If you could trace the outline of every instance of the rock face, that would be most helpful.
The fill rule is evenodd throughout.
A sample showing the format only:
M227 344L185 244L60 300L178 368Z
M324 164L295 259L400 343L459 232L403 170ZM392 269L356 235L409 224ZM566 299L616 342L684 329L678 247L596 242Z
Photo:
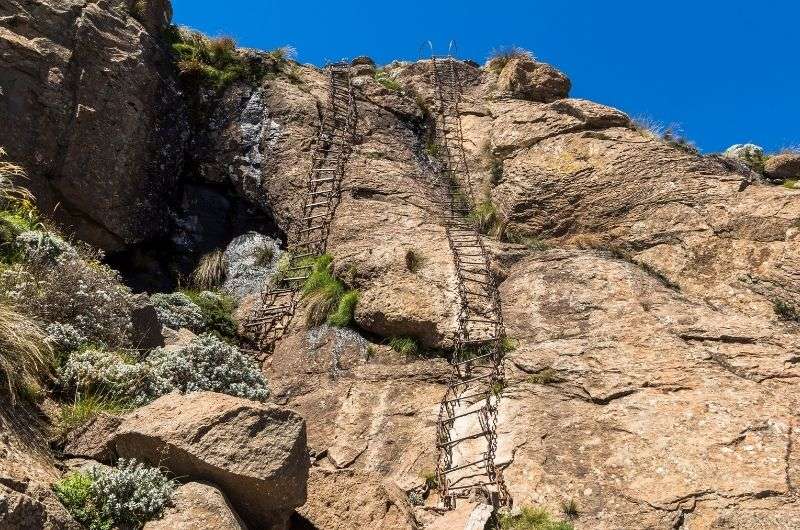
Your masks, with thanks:
M129 13L131 0L96 2L88 0L7 0L0 7L0 122L8 125L0 128L0 142L12 158L26 167L41 209L76 229L78 236L107 250L116 250L164 232L168 221L168 203L175 188L183 158L184 105L177 90L171 60L155 32L151 33ZM154 31L163 26L169 15L168 1L136 2L147 7L140 17Z
M0 478L0 529L7 530L79 530L84 528L73 519L67 511L60 503L52 491L47 487L24 480L19 482Z
M309 463L306 448L305 422L298 415L285 409L211 392L198 392L185 395L169 394L130 414L113 436L112 444L118 457L133 458L169 469L174 474L212 482L225 492L243 518L256 527L284 528L293 509L305 503Z
M383 480L375 474L353 472L348 470L332 470L314 469L309 479L309 501L297 512L316 528L333 530L337 529L390 530L416 530L420 527L416 523L405 493L396 486Z
M225 495L218 489L210 484L190 482L177 488L172 497L172 506L167 508L164 515L161 519L148 522L144 526L144 530L248 530L245 525L234 511Z
M787 152L778 154L770 157L765 163L765 171L768 177L778 180L791 179L795 179L800 178L800 153L794 152Z

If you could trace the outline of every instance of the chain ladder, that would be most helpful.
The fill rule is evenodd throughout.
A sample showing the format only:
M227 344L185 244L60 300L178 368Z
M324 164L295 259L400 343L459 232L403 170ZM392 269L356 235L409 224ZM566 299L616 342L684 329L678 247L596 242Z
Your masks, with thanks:
M355 135L358 118L348 62L330 64L327 68L329 85L327 108L319 125L312 155L302 209L302 216L289 232L287 249L290 257L285 276L274 284L270 282L263 286L259 305L251 313L243 326L246 334L254 340L266 357L274 351L275 342L283 336L295 312L300 296L300 289L312 271L313 259L325 253L331 224L341 196L341 184Z
M489 259L480 234L468 217L472 200L472 185L463 144L463 133L459 109L461 90L456 61L449 57L431 60L438 104L436 131L443 166L442 173L435 182L438 202L444 207L446 232L456 271L459 306L452 364L453 370L447 390L442 400L437 421L437 482L445 508L454 508L458 499L481 494L486 501L496 507L511 503L501 470L496 467L498 406L504 379L503 366L503 347L505 336L499 293L490 270ZM457 427L473 414L478 420L479 432L468 432L470 425ZM478 458L470 457L482 440L484 449ZM466 197L461 191L462 187L467 189Z

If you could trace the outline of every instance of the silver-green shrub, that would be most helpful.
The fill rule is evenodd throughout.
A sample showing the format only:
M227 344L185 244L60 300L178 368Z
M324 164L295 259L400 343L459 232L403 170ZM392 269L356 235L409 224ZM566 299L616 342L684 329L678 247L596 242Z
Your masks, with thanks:
M157 313L160 322L165 326L175 329L184 327L192 330L199 331L203 326L203 315L200 307L191 300L185 294L178 292L173 293L157 293L152 295L150 299Z
M149 390L151 378L149 366L144 363L128 362L117 352L91 348L87 348L70 354L60 372L60 384L66 388L73 388L77 393L97 394L135 405L141 405L147 403L151 398Z
M48 342L53 348L56 353L68 353L79 349L87 343L88 339L78 330L73 326L69 324L65 324L58 322L54 322L47 326L45 330Z
M134 459L128 460L120 459L115 469L103 471L96 468L92 470L94 480L91 489L95 497L98 510L102 516L114 519L118 523L139 524L159 516L169 502L175 487L175 482L167 478L159 469L147 467Z
M59 236L53 233L39 230L26 231L17 236L15 240L15 246L21 253L25 260L52 264L59 260L70 259L75 259L78 255L76 250L67 242Z
M269 395L266 381L258 368L249 356L242 353L239 349L224 342L215 336L207 334L199 337L187 345L176 349L160 348L152 351L146 361L151 371L151 394L162 395L175 390L185 393L196 391L213 391L263 402Z

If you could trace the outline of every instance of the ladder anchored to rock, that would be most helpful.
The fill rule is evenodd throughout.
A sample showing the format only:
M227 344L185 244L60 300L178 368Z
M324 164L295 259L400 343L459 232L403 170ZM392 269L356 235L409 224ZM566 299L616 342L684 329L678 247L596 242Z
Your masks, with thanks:
M265 284L261 294L260 302L244 325L244 330L257 344L260 350L268 356L273 350L275 342L283 336L294 314L300 295L299 291L311 273L314 259L325 252L331 223L340 199L342 181L356 131L357 111L350 76L350 65L346 61L327 66L329 77L329 94L327 107L321 121L312 154L310 169L303 201L302 216L289 232L287 248L290 258L284 276L274 283Z
M436 123L436 136L443 168L435 184L436 200L445 212L444 222L457 276L459 304L458 322L451 362L453 371L446 393L441 402L437 423L437 480L442 500L446 508L454 508L458 498L479 497L496 507L511 504L501 471L495 464L497 445L497 418L500 394L504 385L503 361L504 329L499 293L490 270L489 259L480 234L468 217L473 194L463 143L463 135L459 108L461 92L457 61L451 55L443 58L431 58L438 108Z

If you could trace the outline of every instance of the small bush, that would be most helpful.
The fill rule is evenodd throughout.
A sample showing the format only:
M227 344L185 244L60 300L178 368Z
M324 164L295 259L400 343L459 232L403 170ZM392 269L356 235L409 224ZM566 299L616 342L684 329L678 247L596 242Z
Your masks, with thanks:
M268 52L268 55L273 59L279 62L284 62L294 60L297 58L297 50L293 47L288 45L280 47Z
M509 353L515 351L519 346L519 341L513 338L507 336L503 336L501 347L504 353Z
M165 326L174 329L178 329L184 327L194 331L198 331L202 329L204 324L203 313L200 307L195 303L183 292L176 292L174 293L157 293L150 296L150 300L154 307L158 316L160 322Z
M63 259L73 259L78 257L77 251L72 246L59 236L50 232L38 230L30 230L20 233L15 239L15 245L20 254L20 257L26 261L51 264Z
M765 175L766 172L765 165L769 157L759 150L758 151L746 149L742 151L740 159L755 172L761 175Z
M800 322L800 308L784 300L776 299L773 303L773 308L775 312L781 319L789 321Z
M332 272L332 258L326 254L314 260L311 272L302 289L303 297L309 301L307 324L311 326L317 326L326 322L333 326L344 327L351 323L358 299L358 292L353 290L347 290L343 282L336 278Z
M528 250L535 251L544 251L549 249L550 247L547 243L538 238L524 235L515 230L507 229L506 228L504 240L511 243L524 245Z
M57 261L53 264L29 263L23 266L19 264L6 268L0 275L0 290L25 313L33 316L43 322L68 324L78 331L92 343L103 344L113 347L124 347L130 343L132 295L129 289L121 284L118 273L98 262L76 258Z
M206 331L214 334L223 339L232 340L237 337L237 329L236 324L233 318L233 312L235 308L235 303L231 297L225 294L217 293L209 291L195 291L185 290L181 292L200 309L202 322L201 326L194 331Z
M417 251L413 249L408 249L405 255L405 264L408 271L413 273L418 272L422 268L426 261L426 258Z
M438 489L438 479L435 471L427 469L420 472L420 478L423 480L426 490L430 491Z
M499 517L499 527L503 530L574 530L573 525L567 522L553 520L547 511L542 508L537 508L523 507L520 513L516 514L501 514Z
M148 391L151 379L150 370L147 364L132 362L122 353L90 347L71 353L60 372L60 383L65 388L73 389L77 395L105 396L105 399L120 402L129 402L136 405L142 405L149 401Z
M187 84L197 86L209 86L217 90L223 90L232 83L240 79L258 80L266 74L264 69L249 62L236 48L236 42L229 37L210 38L198 32L183 28L172 27L167 33L167 38L171 45L181 79Z
M487 197L470 213L469 218L481 233L500 239L502 239L505 233L507 222L502 218L490 197Z
M224 257L224 252L221 250L215 250L204 255L200 260L197 266L191 274L192 285L200 289L205 290L216 288L223 284L226 274L227 268Z
M568 500L563 500L561 503L561 509L563 514L569 519L573 519L578 518L580 514L577 503L573 498Z
M266 267L270 266L275 256L275 252L274 248L270 245L265 245L260 247L256 250L254 254L255 264L258 267Z
M186 346L176 349L159 348L150 353L145 363L149 367L151 379L149 393L153 398L163 395L175 390L185 393L197 391L213 391L263 402L270 396L265 379L250 357L244 354L237 348L225 343L211 335L203 335Z
M420 353L420 349L416 340L410 337L393 337L389 339L388 345L395 351L406 356L414 356Z
M535 60L533 53L520 47L511 45L513 46L504 46L493 49L488 59L488 70L498 73L513 59L520 58Z
M114 527L127 527L140 528L148 521L160 516L170 500L176 486L175 482L168 479L159 469L147 467L134 459L128 460L120 459L115 469L105 470L94 468L87 472L73 472L53 487L56 495L76 520L92 530L109 530Z
M800 180L794 179L788 179L784 180L783 185L786 188L796 190L800 189Z
M558 382L557 372L551 368L545 368L545 369L529 376L527 380L533 384L546 385Z
M677 132L669 128L662 135L663 140L671 146L693 155L700 155L700 152L695 145Z
M35 321L20 312L13 306L0 300L0 378L14 400L19 390L29 385L35 385L49 374L52 363L52 350L46 339L46 334Z
M54 353L60 358L61 364L66 360L66 355L72 352L80 349L87 345L89 341L82 333L71 325L55 322L47 326L46 330L47 340L53 349Z

